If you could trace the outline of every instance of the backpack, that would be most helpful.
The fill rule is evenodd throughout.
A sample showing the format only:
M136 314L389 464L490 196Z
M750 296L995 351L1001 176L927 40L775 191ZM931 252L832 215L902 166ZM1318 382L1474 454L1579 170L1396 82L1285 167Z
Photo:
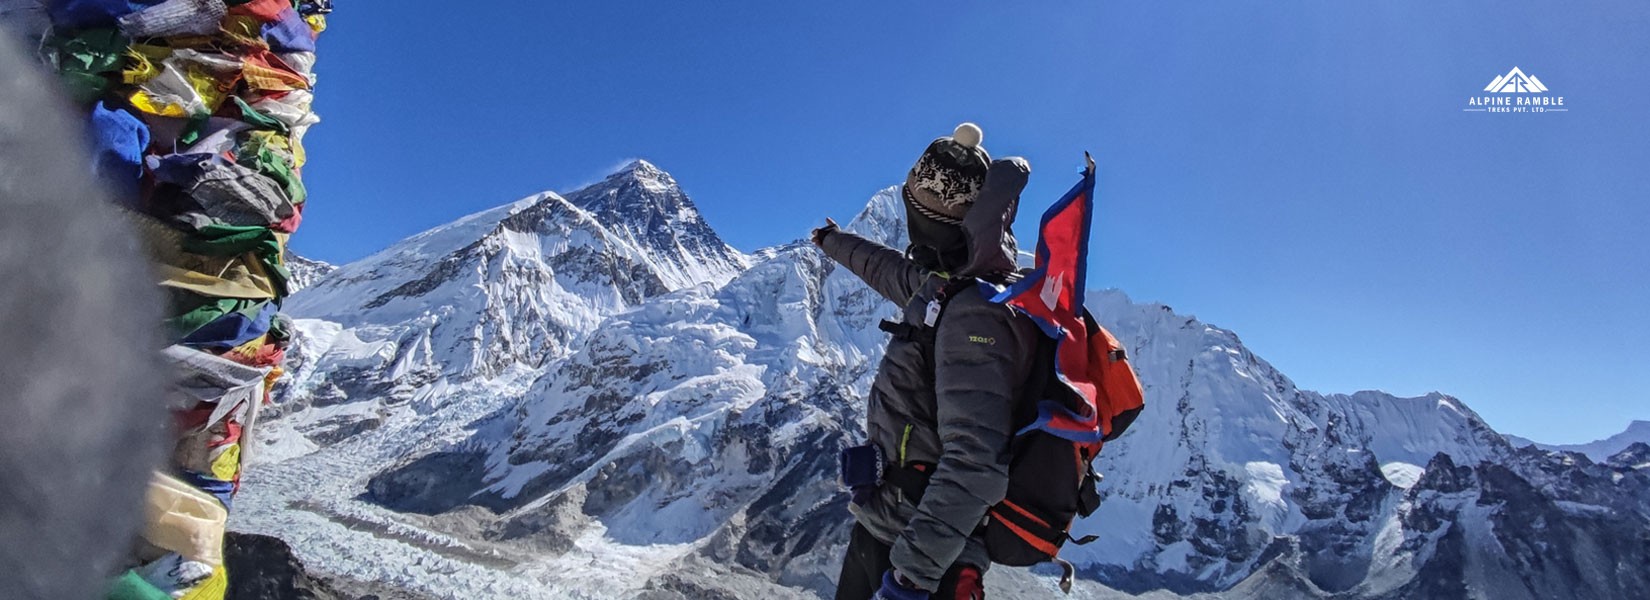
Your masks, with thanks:
M1009 487L1004 500L989 510L984 534L992 562L1013 566L1026 566L1054 560L1064 543L1071 540L1080 545L1093 542L1095 535L1073 540L1067 534L1075 517L1091 515L1100 505L1096 484L1102 479L1091 466L1105 443L1121 436L1143 409L1143 389L1120 342L1085 310L1080 314L1086 330L1083 368L1089 381L1095 381L1095 428L1085 432L1051 431L1056 413L1081 411L1086 402L1055 368L1060 340L1046 335L1037 343L1029 377L1015 401L1015 437L1010 446ZM943 308L954 295L978 286L974 280L954 280L935 294L941 314L926 331L897 331L929 341L943 316ZM926 465L917 465L915 474L887 473L887 478L917 503L927 482ZM928 365L933 368L933 344L924 345ZM911 327L902 323L886 322L886 329Z
M984 532L987 549L993 562L1014 566L1025 566L1054 560L1067 540L1082 546L1096 540L1093 535L1072 539L1068 533L1075 518L1091 516L1101 504L1097 486L1102 477L1091 466L1105 444L1123 434L1143 408L1143 390L1120 343L1085 311L1081 317L1089 335L1083 352L1089 379L1098 382L1095 406L1098 427L1092 436L1068 436L1045 427L1053 411L1071 411L1084 404L1077 392L1063 382L1054 365L1058 341L1048 337L1041 339L1025 391L1016 401L1016 437L1011 441L1008 490L1004 500L989 510Z

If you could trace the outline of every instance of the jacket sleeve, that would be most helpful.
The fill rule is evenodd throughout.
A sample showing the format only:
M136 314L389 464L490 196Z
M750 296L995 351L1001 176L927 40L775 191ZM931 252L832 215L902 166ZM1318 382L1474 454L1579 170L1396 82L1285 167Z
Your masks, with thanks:
M881 295L901 306L905 305L921 286L929 273L913 263L898 251L852 233L835 229L821 240L821 247L828 257L847 268Z
M947 569L955 562L991 506L1001 501L1006 495L1015 388L1026 378L1034 331L1017 320L1007 307L980 299L958 297L950 303L940 321L935 344L935 372L938 432L941 444L941 455L917 511L892 548L891 562L898 571L926 590L935 590Z

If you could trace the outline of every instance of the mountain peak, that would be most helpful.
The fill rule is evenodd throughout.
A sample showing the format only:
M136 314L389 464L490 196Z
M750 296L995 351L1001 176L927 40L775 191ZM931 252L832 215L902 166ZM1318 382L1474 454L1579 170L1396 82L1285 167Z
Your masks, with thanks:
M662 173L662 170L652 163L644 159L633 159L615 172L618 173L635 172L652 173Z
M637 159L614 171L601 181L569 193L564 196L576 206L607 217L624 216L635 217L639 211L655 210L692 220L698 219L697 209L668 172L643 159Z
M1650 469L1650 445L1642 441L1637 441L1606 459L1606 463L1617 467L1636 470L1643 469Z
M876 193L856 217L850 220L847 225L848 230L893 248L906 248L908 236L904 222L905 218L897 186L891 186Z
M601 223L658 263L675 265L674 271L685 275L681 280L666 280L675 288L707 281L723 284L747 264L745 258L722 240L704 220L695 205L671 175L646 160L639 159L629 163L600 182L567 194L564 200L592 214Z
M677 183L671 175L645 159L636 159L624 165L605 178L603 184L616 180L625 181L632 181L657 184L661 187L670 188L676 187Z
M290 247L283 249L282 262L289 270L291 275L288 286L290 292L295 294L300 290L310 286L337 269L338 267L326 262L307 258L294 252Z

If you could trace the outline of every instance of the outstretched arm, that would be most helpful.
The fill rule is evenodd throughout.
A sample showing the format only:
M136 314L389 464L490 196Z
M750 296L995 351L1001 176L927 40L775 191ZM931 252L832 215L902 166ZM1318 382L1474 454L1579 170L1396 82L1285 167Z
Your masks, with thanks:
M815 231L813 240L831 259L847 268L881 295L902 307L920 287L929 273L914 264L898 251L852 233L839 230L833 221L826 226Z

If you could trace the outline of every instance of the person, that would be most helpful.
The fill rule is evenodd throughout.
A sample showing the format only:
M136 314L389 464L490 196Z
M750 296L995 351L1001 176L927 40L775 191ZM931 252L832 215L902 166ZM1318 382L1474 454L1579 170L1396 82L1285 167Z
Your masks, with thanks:
M892 335L869 394L866 429L870 443L843 452L844 481L854 492L850 508L855 520L838 583L836 600L979 600L985 597L982 577L990 562L979 531L989 508L1005 497L1015 398L1029 377L1038 331L1030 320L991 300L985 288L1009 284L1017 278L1017 249L1010 229L1030 167L1022 158L991 161L978 127L965 122L950 136L933 140L911 170L902 189L911 246L903 253L838 228L833 220L813 232L813 243L887 299L903 307L902 320L883 325Z

